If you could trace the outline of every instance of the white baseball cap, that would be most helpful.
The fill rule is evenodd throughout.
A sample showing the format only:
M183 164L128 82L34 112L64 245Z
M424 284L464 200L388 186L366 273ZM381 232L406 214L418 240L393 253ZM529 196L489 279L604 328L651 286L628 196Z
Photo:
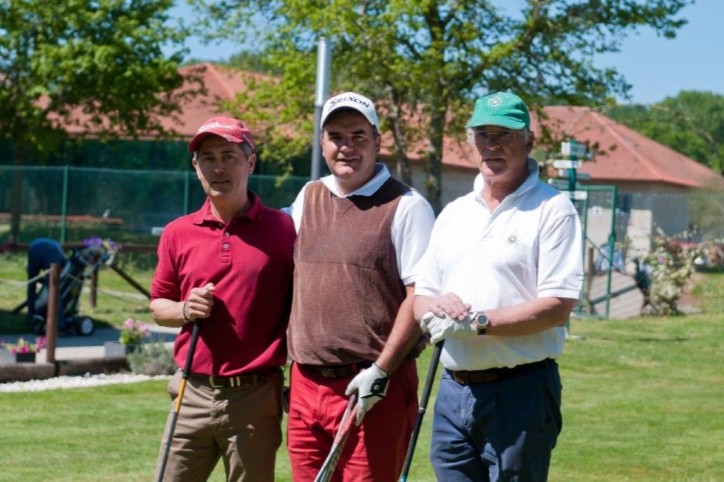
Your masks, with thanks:
M374 104L370 99L354 92L345 92L329 99L325 103L323 107L320 126L323 128L326 121L330 114L339 109L346 108L355 110L361 113L371 124L377 130L379 130L379 123Z

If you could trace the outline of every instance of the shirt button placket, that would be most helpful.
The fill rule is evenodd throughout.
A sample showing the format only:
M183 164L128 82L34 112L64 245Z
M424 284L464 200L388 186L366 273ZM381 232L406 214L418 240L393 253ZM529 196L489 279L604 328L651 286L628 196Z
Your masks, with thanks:
M230 263L231 259L230 252L230 231L223 231L222 241L221 248L222 248L221 253L221 263L226 264Z

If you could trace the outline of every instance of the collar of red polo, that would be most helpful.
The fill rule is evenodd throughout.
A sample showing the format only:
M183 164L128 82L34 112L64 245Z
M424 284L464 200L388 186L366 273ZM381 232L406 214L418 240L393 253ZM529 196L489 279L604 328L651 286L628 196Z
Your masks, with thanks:
M247 191L251 206L249 210L245 213L240 215L234 216L229 224L231 224L236 220L243 220L251 222L255 222L259 220L263 206L258 196L251 191ZM197 225L201 225L205 223L223 223L223 221L216 218L212 213L210 200L207 198L203 206L196 214L193 220L193 224Z

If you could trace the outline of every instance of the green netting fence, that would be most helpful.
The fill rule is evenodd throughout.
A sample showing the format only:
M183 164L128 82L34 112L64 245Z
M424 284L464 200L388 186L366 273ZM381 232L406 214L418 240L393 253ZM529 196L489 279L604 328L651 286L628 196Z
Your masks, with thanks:
M126 170L68 167L26 167L0 166L0 239L6 239L10 231L13 207L19 204L21 217L17 243L28 243L39 237L53 238L65 243L78 243L89 237L111 238L114 242L144 245L157 244L160 231L171 220L200 208L206 198L194 171L170 171ZM258 194L266 205L279 208L289 206L309 178L291 177L279 183L277 177L269 175L252 175L249 181L249 188ZM21 189L18 197L18 185Z

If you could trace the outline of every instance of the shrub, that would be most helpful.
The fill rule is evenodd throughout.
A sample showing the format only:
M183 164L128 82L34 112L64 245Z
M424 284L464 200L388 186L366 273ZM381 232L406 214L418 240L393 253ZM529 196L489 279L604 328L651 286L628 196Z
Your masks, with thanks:
M694 261L700 251L696 248L685 250L681 245L671 238L666 236L662 229L656 226L657 235L652 236L654 250L645 258L645 262L652 268L650 283L647 295L647 301L657 315L673 315L680 314L677 304L685 285L694 272Z
M177 370L172 351L159 339L153 342L144 344L134 351L127 355L127 359L132 373L137 374L141 374L150 376L171 375Z

